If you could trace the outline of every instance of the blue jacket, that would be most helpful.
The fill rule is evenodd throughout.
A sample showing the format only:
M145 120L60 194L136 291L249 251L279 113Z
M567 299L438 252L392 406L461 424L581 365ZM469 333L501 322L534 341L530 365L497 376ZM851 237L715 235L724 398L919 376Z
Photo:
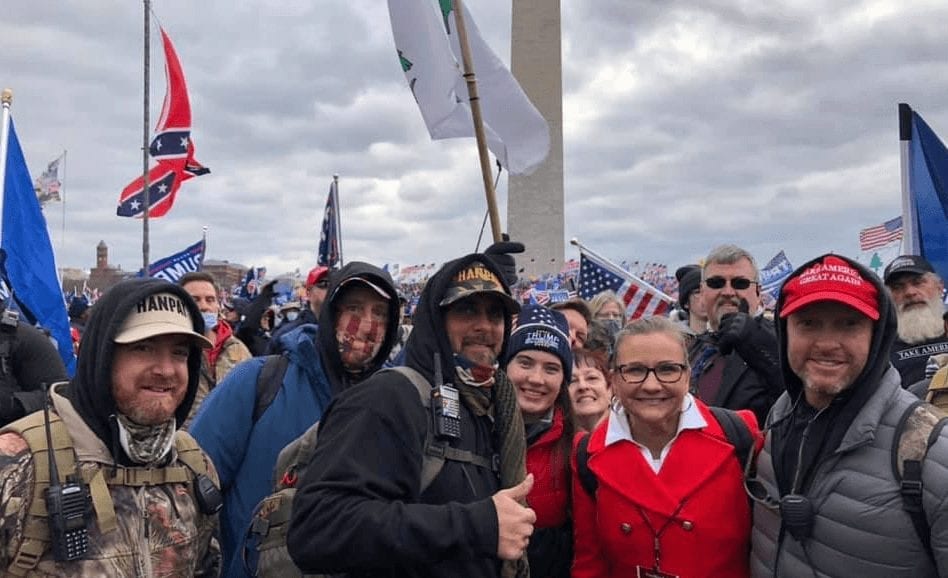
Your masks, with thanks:
M221 544L224 555L223 575L229 577L247 576L240 553L253 510L259 501L272 492L272 473L280 450L321 418L332 397L332 389L314 342L319 328L307 323L280 337L281 345L289 358L289 364L280 389L272 403L255 424L252 419L256 396L257 379L265 358L253 358L238 365L206 398L189 430L218 468L225 503L221 512Z

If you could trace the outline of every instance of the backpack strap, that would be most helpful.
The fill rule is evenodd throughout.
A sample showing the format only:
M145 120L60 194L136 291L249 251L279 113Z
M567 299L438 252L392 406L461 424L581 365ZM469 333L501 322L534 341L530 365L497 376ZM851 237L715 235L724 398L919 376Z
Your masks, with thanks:
M439 444L443 450L446 444L437 442L433 434L433 424L429 423L427 430L420 482L419 494L424 492L441 472L447 455L434 450ZM432 387L425 377L416 370L405 365L381 370L397 372L407 379L414 385L425 410L429 415L431 393Z
M219 489L220 484L215 471L209 469L207 463L207 458L197 442L190 433L184 430L178 430L176 433L175 444L177 455L177 459L182 463L195 475L203 475L209 477ZM193 480L193 475L188 481L189 484Z
M311 461L317 444L319 424L318 420L302 434L284 447L278 455L273 472L272 486L275 491L295 487L299 479L299 472L307 467Z
M581 485L589 496L595 499L598 486L598 481L594 474L589 467L588 462L589 459L588 446L591 434L587 432L581 439L577 447L577 472Z
M446 460L470 464L497 472L499 468L499 457L495 455L489 457L480 455L470 451L452 447L445 441L437 439L434 434L431 412L429 412L429 426L427 430L420 483L420 493L423 493L440 473ZM405 366L382 369L379 373L387 371L397 372L407 379L415 386L423 406L426 410L430 408L430 403L432 387L425 377L413 368Z
M50 540L45 493L50 484L50 476L48 455L50 450L46 438L44 416L42 412L35 412L2 428L0 433L13 432L21 436L27 443L32 454L34 471L33 494L24 524L21 541L6 572L15 576L26 576L37 566L43 554L47 551ZM56 413L50 413L50 428L54 454L59 473L60 483L65 483L66 477L76 474L76 458L72 440L65 425Z
M272 403L280 389L289 363L288 357L284 354L264 356L265 360L257 377L255 403L252 418L254 425Z
M740 417L736 411L721 407L709 406L709 409L723 430L728 442L734 447L736 456L742 472L749 456L754 444L754 439L745 421Z
M931 549L931 534L923 506L923 492L922 471L923 463L929 449L938 439L948 420L942 413L926 402L920 400L913 403L904 411L897 424L891 454L891 459L894 478L899 483L904 509L909 515L918 536L930 558L934 555Z

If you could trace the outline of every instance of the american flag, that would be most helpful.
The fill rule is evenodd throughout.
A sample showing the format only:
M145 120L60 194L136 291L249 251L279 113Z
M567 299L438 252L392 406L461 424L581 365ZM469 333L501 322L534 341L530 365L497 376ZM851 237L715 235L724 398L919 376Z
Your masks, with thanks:
M870 251L884 246L888 244L902 239L903 234L902 217L900 216L879 225L861 230L859 235L860 239L860 247L861 251Z
M547 306L550 302L550 292L546 290L539 291L534 292L537 304Z
M597 294L603 291L610 290L614 291L627 306L627 311L630 320L645 316L663 315L668 311L670 303L649 288L643 285L626 271L581 252L580 279L579 296L588 301Z
M41 204L44 205L48 202L57 202L61 201L61 181L59 180L58 171L60 162L63 158L63 154L61 156L50 162L46 170L36 179L34 187L38 198Z

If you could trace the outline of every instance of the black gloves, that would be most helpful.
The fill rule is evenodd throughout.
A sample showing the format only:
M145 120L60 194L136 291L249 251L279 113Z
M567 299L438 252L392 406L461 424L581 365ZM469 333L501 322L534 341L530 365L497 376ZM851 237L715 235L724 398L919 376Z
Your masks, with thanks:
M516 261L512 254L522 253L526 250L523 243L510 241L507 234L502 235L503 240L492 244L484 252L501 271L505 281L509 287L515 285L518 279Z
M743 312L724 314L719 324L717 344L718 348L722 355L726 355L735 349L735 346L742 342L746 341L753 328L754 320L748 313Z
M744 341L748 336L753 320L749 314L749 304L746 299L741 298L738 307L738 313L729 313L723 316L720 321L717 333L717 347L722 355L726 355L733 351L736 345Z
M780 383L780 376L778 352L778 346L772 323L765 319L754 317L744 311L727 314L722 317L717 334L717 348L723 356L735 351L746 364L767 376L768 380L774 383Z
M8 424L24 416L25 410L22 404L11 394L0 396L0 426Z

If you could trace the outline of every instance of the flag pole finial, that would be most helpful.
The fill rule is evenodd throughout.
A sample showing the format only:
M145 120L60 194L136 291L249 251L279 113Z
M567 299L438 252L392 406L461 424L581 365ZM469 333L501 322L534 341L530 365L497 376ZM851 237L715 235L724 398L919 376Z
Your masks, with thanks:
M4 88L2 92L2 96L0 96L0 101L2 101L2 104L8 106L12 103L13 93L12 89L8 88Z

